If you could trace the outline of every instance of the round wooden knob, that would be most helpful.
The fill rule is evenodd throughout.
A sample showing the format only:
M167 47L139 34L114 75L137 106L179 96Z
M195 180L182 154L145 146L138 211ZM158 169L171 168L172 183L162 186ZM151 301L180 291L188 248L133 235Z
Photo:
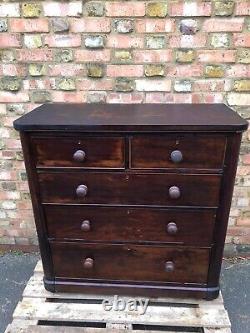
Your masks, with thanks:
M86 232L90 231L91 227L90 222L89 220L84 220L81 225L81 230L85 232Z
M77 150L73 155L73 159L78 162L80 162L84 161L86 155L84 151L82 150Z
M177 234L178 230L176 223L172 222L171 222L167 224L167 230L168 234L173 235Z
M86 185L79 185L76 190L76 193L78 197L85 197L87 195L88 189Z
M94 260L91 258L86 258L83 262L83 267L86 269L92 269L94 266Z
M178 199L180 196L181 195L180 190L177 186L171 186L169 189L169 195L171 199Z
M165 264L165 271L168 272L173 272L175 267L174 268L174 263L171 261L167 261Z
M178 150L173 150L175 151L172 151L170 156L172 161L172 162L176 163L180 163L183 159L183 157L182 152Z

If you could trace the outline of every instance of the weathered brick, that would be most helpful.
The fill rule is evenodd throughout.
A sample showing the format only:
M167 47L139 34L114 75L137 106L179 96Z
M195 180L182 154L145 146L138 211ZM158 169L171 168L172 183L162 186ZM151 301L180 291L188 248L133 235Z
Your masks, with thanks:
M191 81L187 80L177 80L176 82L175 80L174 86L174 90L177 92L191 92L192 90L192 85Z
M106 32L110 32L111 28L110 18L96 18L92 17L94 18L75 19L71 19L70 22L70 31L75 32L73 33L82 32L92 32L97 33Z
M59 32L67 32L69 29L69 23L67 19L65 18L56 17L51 20L52 27L54 32L58 33Z
M119 63L131 62L132 60L132 52L129 50L114 50L114 61L118 63L121 62Z
M55 61L59 63L63 62L65 63L73 61L73 51L69 49L65 49L63 50L59 49L61 50L56 50L55 53Z
M119 77L120 78L116 78L115 83L115 90L118 92L130 92L134 90L135 86L135 81L127 78L123 78Z
M34 64L29 64L28 70L30 75L33 76L42 76L46 74L46 65L44 64L40 64L32 63Z
M87 95L87 103L106 103L106 99L107 93L103 91L104 92L99 91L97 92L89 92Z
M237 60L239 63L250 64L250 49L246 48L244 49L238 49L237 52Z
M0 62L5 63L10 63L15 61L15 54L13 50L1 50L0 48Z
M68 16L77 17L81 15L83 10L82 1L71 1L67 3L66 2L52 1L47 1L42 4L43 6L44 15L47 16L56 16L60 17L61 16Z
M176 61L180 63L190 63L194 61L195 57L195 51L192 49L178 49L180 50L176 50Z
M212 34L210 43L212 47L217 48L228 48L230 45L230 35L225 33L221 34L217 34L219 33L215 34Z
M21 86L21 80L18 78L13 77L9 77L5 76L6 77L2 77L0 81L0 89L3 90L12 91L16 91L20 90Z
M0 19L0 32L6 32L8 29L7 20L5 19Z
M180 23L179 28L181 33L187 35L192 35L198 32L199 28L198 21L194 19L184 19L180 21Z
M102 78L104 75L104 65L102 64L88 64L87 67L87 74L89 77L98 78Z
M34 3L36 2L31 3L29 2L25 2L24 4L23 2L21 6L22 10L22 15L25 17L39 17L41 13L41 7L39 3Z
M140 36L140 37L132 35L114 35L112 36L108 36L107 39L107 47L114 48L143 48L144 44L144 38Z
M163 65L146 65L145 68L144 72L145 76L150 77L161 76L165 76L165 66Z
M236 6L235 15L241 16L245 16L250 15L250 5L249 1L242 1L238 0L240 1L236 1Z
M136 90L139 91L171 91L171 80L167 79L158 79L160 80L152 79L139 79L135 81L136 85Z
M247 80L235 80L234 83L234 90L238 92L243 92L250 91L250 81L249 79Z
M140 19L136 21L136 31L139 33L148 33L169 32L173 32L175 27L175 21L172 19L154 19L150 18L152 19Z
M82 92L64 91L52 91L51 93L51 97L53 101L53 102L62 103L85 103L86 101L86 95L81 91Z
M35 91L31 93L32 97L32 101L35 103L43 103L50 102L51 100L51 96L49 92L47 91Z
M76 50L75 53L75 58L77 62L89 62L89 60L99 62L106 62L110 61L111 55L111 54L110 50L104 49L106 50L95 50L97 51L89 50Z
M139 92L123 93L115 92L111 92L107 94L107 103L124 103L128 104L133 103L142 103L144 98L144 97L143 93Z
M214 14L217 16L231 16L233 14L234 10L234 5L235 5L234 1L215 1L214 6Z
M228 104L232 106L236 105L243 106L249 106L250 102L250 94L248 93L242 94L244 93L229 93L227 97Z
M172 50L136 50L133 52L134 56L134 62L137 63L142 63L167 62L171 61L172 57Z
M49 32L49 23L47 19L45 18L25 19L18 18L14 19L9 19L9 23L10 29L12 32Z
M60 34L56 35L48 35L44 36L44 44L49 46L50 47L77 47L81 46L81 38L80 34L71 34L63 35Z
M107 65L107 76L112 77L138 77L143 76L143 66L141 65Z
M211 3L209 2L189 1L191 2L177 1L175 1L170 3L169 10L169 15L172 16L210 16L211 14Z
M18 103L25 102L29 101L29 97L28 93L24 92L12 93L13 92L4 91L0 91L0 103Z
M207 37L205 34L201 33L198 34L194 35L181 35L183 36L175 35L171 36L169 40L169 45L171 45L171 47L184 48L197 48L206 47Z
M117 19L115 20L114 21L114 30L119 33L129 33L134 31L134 22L133 20L125 19Z
M112 17L121 16L123 17L128 16L135 17L144 16L145 14L145 4L142 2L129 1L127 2L118 2L114 1L116 2L106 2L106 15Z
M218 65L207 65L205 68L205 75L206 77L219 78L223 77L225 72L223 67Z
M62 77L71 76L85 76L86 74L86 69L85 65L82 64L64 63L63 66L60 64L53 64L48 66L48 72L49 72L51 76L64 76ZM91 59L93 58L88 58L88 63L90 59L93 60Z
M166 16L167 14L167 3L161 2L149 2L151 3L147 3L146 8L146 15L150 17L159 17L161 18Z
M0 36L0 49L16 47L20 47L21 45L21 36L18 34L1 33Z
M41 49L27 50L21 49L23 50L16 50L16 59L20 62L35 62L33 61L41 62L52 61L53 59L53 54L52 50L46 49Z
M0 66L0 75L7 76L17 76L19 77L26 76L27 72L26 67L25 65L17 64L3 64L1 65Z
M24 36L24 45L28 48L38 48L42 47L43 43L42 45L42 40L41 35L35 35L27 34L25 35Z
M67 91L71 91L76 89L75 82L72 78L61 78L63 79L58 79L56 83L57 90L58 89Z
M165 47L165 36L146 36L146 47L150 49L161 49Z
M244 18L228 18L224 19L216 18L212 18L205 20L203 24L203 31L206 32L239 32L243 30L244 20Z
M88 2L86 5L86 12L88 16L94 16L99 17L103 16L105 12L105 8L103 3L99 2Z
M89 78L81 78L83 79L78 79L76 83L76 86L78 90L90 91L103 90L107 91L113 89L113 79L107 78L105 78L97 80L93 80Z
M235 62L236 58L236 51L234 50L201 50L197 51L198 60L201 62L220 63L231 63Z
M91 36L87 36L85 39L84 43L86 48L93 48L97 49L100 48L104 48L105 44L105 40L103 36L97 35L93 35Z
M244 33L240 34L234 34L233 38L234 42L234 45L237 47L250 47L250 33Z
M4 3L0 4L0 17L19 17L20 15L20 10L19 3L17 2L13 3Z
M171 64L172 65L167 68L167 76L172 77L181 77L179 78L188 77L199 77L203 75L203 66L200 64L188 64L184 65L184 64L180 66L179 64L175 65Z

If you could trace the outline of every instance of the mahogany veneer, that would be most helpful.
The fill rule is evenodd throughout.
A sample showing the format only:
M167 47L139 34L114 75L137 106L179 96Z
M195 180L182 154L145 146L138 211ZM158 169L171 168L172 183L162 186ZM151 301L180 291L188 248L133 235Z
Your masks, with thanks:
M89 104L45 104L16 120L13 125L20 132L45 275L44 280L45 288L51 291L98 293L153 296L180 296L213 299L219 294L219 277L224 244L242 133L247 127L247 122L224 105L184 105L116 104L111 105Z

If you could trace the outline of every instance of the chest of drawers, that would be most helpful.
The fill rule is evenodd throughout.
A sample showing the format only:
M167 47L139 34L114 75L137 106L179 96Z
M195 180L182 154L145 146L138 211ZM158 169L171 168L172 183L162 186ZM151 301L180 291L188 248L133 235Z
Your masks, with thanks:
M224 105L183 105L144 104L140 105L60 104L48 104L41 106L14 122L14 126L20 133L44 270L44 280L45 288L52 291L134 295L141 295L154 297L175 296L213 299L218 295L220 269L242 133L247 127L247 122Z

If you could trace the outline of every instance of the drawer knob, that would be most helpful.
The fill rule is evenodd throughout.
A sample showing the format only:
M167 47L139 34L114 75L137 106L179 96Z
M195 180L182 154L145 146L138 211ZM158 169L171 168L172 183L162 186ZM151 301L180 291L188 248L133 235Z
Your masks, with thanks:
M173 235L177 234L178 230L176 223L172 222L171 222L167 224L167 230L168 234Z
M183 157L182 152L178 150L175 150L171 152L171 158L172 162L176 163L180 163L183 159Z
M86 155L84 151L82 150L77 150L73 155L73 159L78 162L80 162L84 161Z
M83 267L86 269L92 269L94 266L94 260L91 258L86 258L83 262Z
M181 193L179 187L175 186L171 186L169 189L169 195L171 199L178 199L180 197Z
M175 268L174 265L175 264L171 261L167 261L165 264L165 271L168 272L173 272Z
M81 198L86 196L88 191L88 189L86 185L79 185L76 190L76 193L78 197L82 197Z
M91 227L90 222L89 220L84 220L81 225L81 230L85 232L86 232L90 231Z

